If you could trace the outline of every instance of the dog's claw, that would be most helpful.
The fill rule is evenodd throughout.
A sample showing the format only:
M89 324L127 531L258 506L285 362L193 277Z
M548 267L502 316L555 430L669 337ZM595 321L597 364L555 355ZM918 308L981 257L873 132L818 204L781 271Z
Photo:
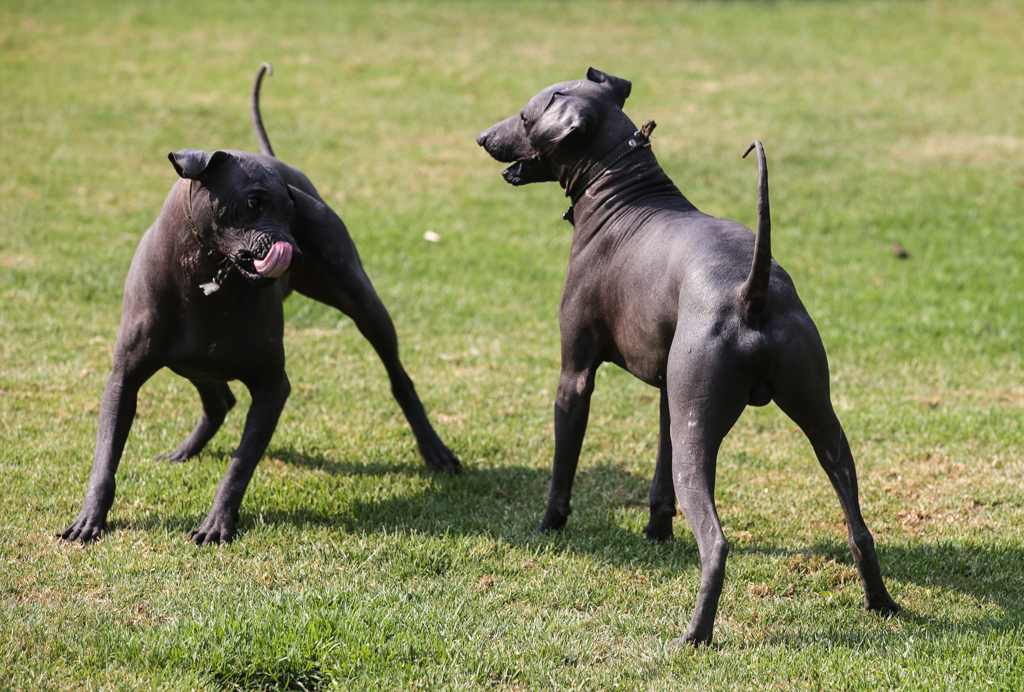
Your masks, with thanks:
M88 544L98 540L102 532L106 527L106 521L97 521L83 513L78 516L71 526L62 532L54 535L69 543L78 542L84 544Z
M674 514L668 514L660 516L652 516L649 522L644 528L645 540L654 543L663 543L673 538L673 520Z
M225 545L232 542L235 531L235 522L226 517L211 513L198 528L191 531L187 534L189 540L198 546L215 545Z
M656 529L652 529L650 523L644 530L644 538L647 542L660 544L671 540L674 536L672 526L670 525L665 529L660 527Z
M232 542L232 536L214 532L209 533L205 532L193 531L188 534L189 540L198 546L217 545L225 545Z

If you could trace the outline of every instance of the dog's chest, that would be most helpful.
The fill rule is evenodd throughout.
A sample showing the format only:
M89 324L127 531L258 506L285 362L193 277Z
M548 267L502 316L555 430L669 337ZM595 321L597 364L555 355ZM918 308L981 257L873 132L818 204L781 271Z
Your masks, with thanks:
M250 290L254 295L239 295L234 291L226 290L192 300L172 340L174 344L169 350L169 367L188 377L217 380L248 379L256 373L282 369L284 364L283 333L283 313L279 292L270 287Z

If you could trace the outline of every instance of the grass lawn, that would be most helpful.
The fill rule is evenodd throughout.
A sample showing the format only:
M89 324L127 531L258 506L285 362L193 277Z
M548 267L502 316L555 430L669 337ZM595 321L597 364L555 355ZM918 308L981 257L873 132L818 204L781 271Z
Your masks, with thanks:
M5 689L952 689L1024 690L1024 307L1024 5L1012 2L303 2L6 2L0 4L0 688ZM665 646L690 620L700 576L694 537L680 516L674 541L652 546L641 539L657 441L657 393L611 365L600 370L568 528L559 535L536 535L551 471L553 394L559 371L557 310L571 234L557 184L509 187L474 136L552 82L583 77L589 64L633 81L630 116L658 121L653 147L666 171L701 210L754 225L757 165L739 157L754 137L764 141L771 170L774 255L792 276L829 352L835 404L858 462L862 504L890 591L905 610L888 619L865 612L837 501L806 440L774 405L746 411L722 447L716 498L731 550L713 646L696 651ZM399 333L404 362L439 432L465 463L460 477L435 476L422 464L375 355L347 317L299 296L288 299L286 337L292 396L244 500L238 538L229 547L197 549L184 538L205 516L248 409L247 392L205 452L185 465L153 461L187 435L201 411L193 387L165 370L146 385L118 477L118 493L103 540L84 549L52 537L75 518L87 485L100 400L116 336L123 283L135 247L177 177L165 156L175 149L257 148L247 112L251 79L263 59L276 67L264 86L263 117L277 155L305 171L347 223Z

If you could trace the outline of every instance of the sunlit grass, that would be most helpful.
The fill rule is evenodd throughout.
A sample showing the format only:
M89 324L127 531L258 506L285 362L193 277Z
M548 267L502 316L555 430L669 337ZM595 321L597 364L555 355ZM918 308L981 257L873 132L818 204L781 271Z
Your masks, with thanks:
M1022 410L1024 143L1024 8L999 2L559 3L192 3L8 3L0 8L0 529L0 687L19 689L398 689L880 689L1020 689L1024 684L1024 484ZM550 472L553 396L559 364L557 309L571 232L557 185L511 188L473 138L551 82L581 78L590 64L634 81L627 113L658 120L653 150L687 196L704 212L754 223L756 168L739 156L754 137L764 141L771 171L774 255L792 275L830 353L834 400L858 462L863 506L890 589L905 611L892 619L865 614L838 504L805 439L774 406L745 412L719 456L717 502L732 547L713 647L697 652L665 648L691 616L700 574L695 542L681 517L672 542L652 547L640 538L657 443L657 393L610 365L600 371L569 524L563 535L536 535ZM197 550L183 536L201 521L240 433L249 397L236 385L239 404L204 455L182 466L152 461L187 435L200 410L189 383L164 371L143 388L106 535L85 550L53 539L79 509L91 461L98 406L116 334L123 281L136 244L176 178L165 154L181 148L254 148L247 93L263 59L276 67L264 86L263 117L278 156L305 171L346 222L399 331L403 359L438 429L465 463L463 475L449 479L428 472L388 390L382 366L347 317L302 298L289 299L286 343L293 394L242 506L239 539L228 548ZM896 240L911 254L903 261L891 252Z

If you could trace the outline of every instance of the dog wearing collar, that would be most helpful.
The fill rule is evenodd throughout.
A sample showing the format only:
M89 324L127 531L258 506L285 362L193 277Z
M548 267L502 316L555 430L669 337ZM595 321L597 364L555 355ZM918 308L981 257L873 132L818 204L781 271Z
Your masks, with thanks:
M884 585L872 537L860 512L855 464L847 440L831 404L826 354L814 324L801 303L790 276L771 258L767 166L761 142L755 142L759 167L757 234L734 221L712 217L697 210L661 169L648 143L653 121L638 130L622 110L632 83L591 68L586 79L550 85L533 97L520 112L479 133L477 141L494 159L509 164L502 176L513 185L557 181L573 202L565 217L575 226L559 313L562 363L554 410L555 446L552 479L541 531L561 529L570 515L570 498L598 367L610 361L660 390L660 439L650 497L650 520L644 531L651 541L670 539L677 500L696 538L703 568L694 616L679 643L709 644L724 579L728 545L713 501L718 447L747 405L764 406L772 400L803 429L838 496L846 520L849 543L864 588L866 609L886 613L900 610Z
M252 114L261 154L230 150L210 152L187 149L168 155L179 178L166 199L160 216L143 236L129 269L113 365L102 399L94 461L83 507L72 525L58 535L66 541L92 542L103 532L115 493L115 474L135 415L138 389L164 366L193 382L202 403L202 417L186 440L160 459L182 462L200 453L236 402L227 382L240 379L253 397L239 446L218 486L209 515L188 537L199 545L231 542L246 488L269 443L291 388L285 371L282 300L293 290L348 314L379 355L391 381L392 392L411 427L424 460L434 470L458 474L461 464L432 428L413 384L400 362L394 325L361 265L357 250L342 220L326 205L304 173L276 159L263 127L258 102L260 83L270 64L261 65L252 92Z

